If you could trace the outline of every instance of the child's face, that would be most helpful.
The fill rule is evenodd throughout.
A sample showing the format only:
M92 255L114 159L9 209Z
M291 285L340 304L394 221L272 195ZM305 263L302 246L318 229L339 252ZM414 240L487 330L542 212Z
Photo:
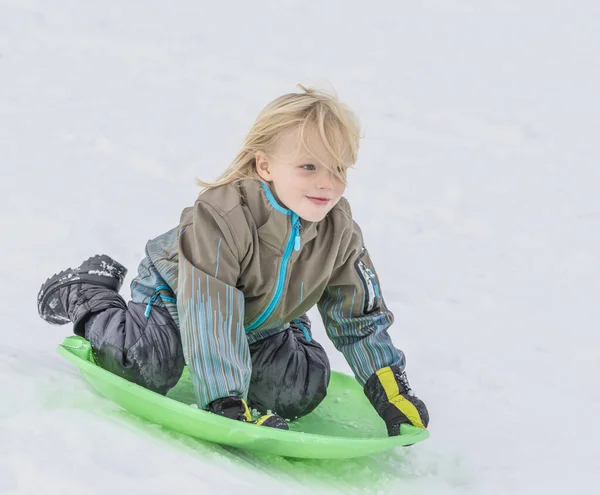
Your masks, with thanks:
M307 144L311 150L312 154L307 151L300 141L298 129L292 129L282 134L271 153L267 155L259 151L256 156L256 164L258 173L270 186L277 198L284 206L293 211L305 220L316 222L322 220L331 209L337 204L345 190L344 182L333 175L330 168L335 166L334 160L327 151L318 133L312 130L306 134Z

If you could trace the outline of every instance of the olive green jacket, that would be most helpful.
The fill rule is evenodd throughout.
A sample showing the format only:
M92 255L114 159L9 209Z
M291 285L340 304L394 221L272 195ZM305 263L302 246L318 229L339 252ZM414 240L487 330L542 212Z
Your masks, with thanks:
M348 201L343 197L321 222L308 222L278 203L266 183L253 180L244 181L203 191L193 206L184 210L178 227L149 242L146 248L147 256L140 266L140 274L132 283L132 294L135 302L166 306L180 328L185 358L193 376L200 408L218 398L234 395L246 398L251 374L249 344L281 331L316 304L322 317L327 334L337 349L342 352L361 385L378 369L393 365L404 366L404 355L393 346L387 330L393 321L393 315L385 306L374 267L364 246L360 227L353 221Z

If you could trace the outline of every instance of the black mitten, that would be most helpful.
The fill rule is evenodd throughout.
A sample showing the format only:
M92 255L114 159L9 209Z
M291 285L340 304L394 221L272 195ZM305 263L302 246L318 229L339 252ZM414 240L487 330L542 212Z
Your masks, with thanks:
M429 414L423 401L416 397L410 388L405 372L397 365L380 369L369 378L364 388L365 394L378 413L386 423L389 436L395 436L400 434L400 424L409 424L421 428L427 428L429 421Z

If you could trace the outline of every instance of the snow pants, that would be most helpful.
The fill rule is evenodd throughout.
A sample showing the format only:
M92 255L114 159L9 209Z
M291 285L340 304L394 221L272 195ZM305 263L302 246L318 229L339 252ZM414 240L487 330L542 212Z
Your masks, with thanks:
M145 316L146 305L132 302L127 305L121 297L111 290L112 307L92 314L85 324L85 336L91 343L96 361L103 368L126 379L158 393L165 394L175 385L181 376L185 364L179 329L165 308L153 306L149 316ZM247 405L264 413L271 411L287 419L299 418L313 411L325 397L330 377L330 364L323 347L313 340L308 341L299 327L293 321L288 329L250 345L252 371ZM307 316L302 316L306 328L310 327Z

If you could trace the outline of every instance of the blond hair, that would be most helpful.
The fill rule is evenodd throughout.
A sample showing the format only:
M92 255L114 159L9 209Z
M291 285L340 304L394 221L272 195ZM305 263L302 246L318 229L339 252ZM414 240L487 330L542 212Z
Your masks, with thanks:
M299 135L301 143L309 153L313 154L306 141L306 130L316 129L324 145L334 162L333 174L345 182L347 168L355 164L358 152L360 135L360 124L356 115L335 96L297 84L303 92L285 94L272 101L260 113L245 139L243 146L229 167L217 179L214 183L208 183L198 179L197 184L202 187L213 188L248 178L259 179L255 159L257 152L269 153L282 133L295 128L299 129Z

